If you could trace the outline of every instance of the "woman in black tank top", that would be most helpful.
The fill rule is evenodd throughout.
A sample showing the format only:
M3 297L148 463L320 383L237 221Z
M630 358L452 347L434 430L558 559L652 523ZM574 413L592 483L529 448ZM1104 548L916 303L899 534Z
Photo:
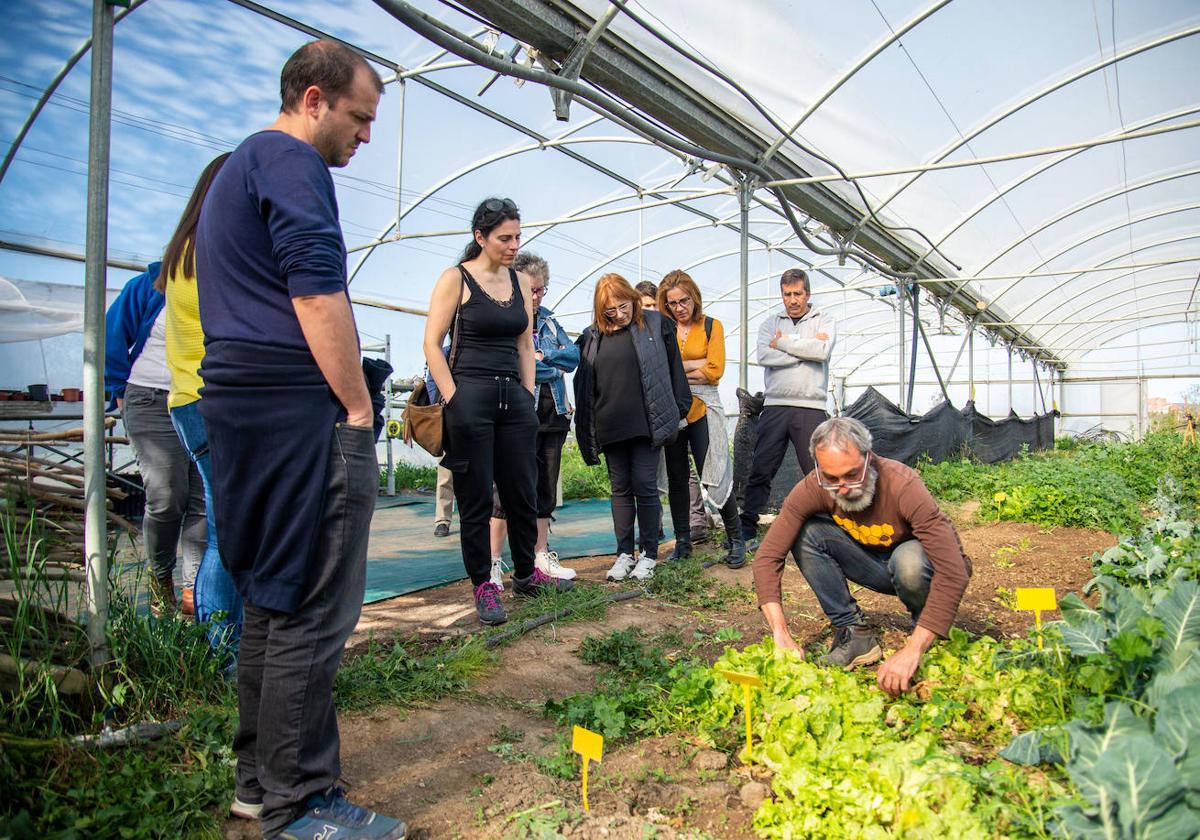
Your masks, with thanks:
M516 595L534 595L545 589L566 591L572 582L548 576L535 568L534 553L537 538L535 444L538 424L535 404L530 277L511 270L520 242L520 214L514 202L491 197L477 207L472 220L472 239L458 265L443 272L434 288L423 342L429 372L445 402L443 466L451 470L460 516L463 560L472 582L477 613L484 624L499 624L508 620L500 598L501 587L491 579L489 527L493 504L493 482L507 515L514 566L513 590ZM448 332L452 335L448 354L442 350Z

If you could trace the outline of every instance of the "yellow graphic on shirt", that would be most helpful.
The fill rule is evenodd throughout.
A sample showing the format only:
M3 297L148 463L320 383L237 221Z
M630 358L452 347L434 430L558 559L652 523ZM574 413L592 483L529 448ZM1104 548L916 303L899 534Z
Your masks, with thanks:
M864 545L889 547L893 544L894 527L889 523L870 525L860 524L849 518L834 514L833 518L836 523L848 532L851 537Z

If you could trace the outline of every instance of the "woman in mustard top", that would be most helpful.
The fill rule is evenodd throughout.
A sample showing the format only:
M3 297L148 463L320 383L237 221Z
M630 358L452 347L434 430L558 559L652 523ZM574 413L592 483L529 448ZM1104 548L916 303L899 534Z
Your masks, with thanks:
M667 274L659 285L657 299L659 311L674 320L685 373L693 396L686 427L680 431L674 443L665 447L664 452L668 482L668 496L676 542L674 558L690 557L692 551L689 521L689 449L695 462L705 496L720 512L728 538L729 552L723 561L732 569L745 565L745 545L740 528L737 506L733 491L732 465L725 416L717 387L725 367L723 327L719 321L704 315L701 292L691 277L681 269Z
M198 468L203 482L207 512L208 545L196 577L194 593L195 615L197 622L208 625L208 638L213 651L230 657L229 666L236 662L243 615L242 600L220 558L213 511L211 471L207 432L199 410L200 390L203 384L198 372L204 353L204 336L201 328L195 270L194 238L202 206L209 187L230 154L224 153L210 162L201 175L165 252L162 270L156 282L167 297L165 306L167 363L171 376L168 404L172 422L181 441Z

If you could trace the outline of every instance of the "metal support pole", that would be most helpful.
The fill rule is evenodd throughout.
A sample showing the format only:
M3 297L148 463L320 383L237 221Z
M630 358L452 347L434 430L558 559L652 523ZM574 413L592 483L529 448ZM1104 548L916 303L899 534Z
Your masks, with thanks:
M897 405L903 408L906 395L906 374L905 322L905 306L904 287L902 283L897 283L897 320L898 342L898 374L899 392Z
M1007 374L1008 400L1009 413L1015 413L1013 405L1013 383L1012 360L1012 346L1010 342L1008 346L1007 366L1008 376Z
M749 344L748 331L749 309L749 211L752 188L749 176L745 176L741 183L739 193L741 237L740 235L740 259L739 322L740 328L739 385L743 390L748 388Z
M949 404L950 398L946 382L942 376L925 330L920 321L916 319L916 326L931 362L932 367L945 401Z
M105 351L105 304L112 80L112 68L114 11L108 0L93 0L87 213L83 360L85 505L85 548L88 624L92 663L99 666L107 660L106 626L109 606L107 555L106 500L106 478L104 443L104 399L103 370Z
M386 380L384 389L385 399L385 408L384 412L385 422L386 457L387 472L386 483L386 495L390 497L395 496L395 476L393 446L393 438L386 432L392 418L393 397L392 378L390 374ZM385 336L385 358L389 365L392 365L391 348L391 337L390 333Z
M401 222L403 215L403 199L402 195L404 148L405 99L406 83L404 79L398 76L399 120L397 136L397 152L396 187L397 191L396 210L395 233L398 237L401 231Z
M974 349L974 332L975 334L974 322L969 326L968 339L968 368L969 386L968 401L973 403L975 399Z

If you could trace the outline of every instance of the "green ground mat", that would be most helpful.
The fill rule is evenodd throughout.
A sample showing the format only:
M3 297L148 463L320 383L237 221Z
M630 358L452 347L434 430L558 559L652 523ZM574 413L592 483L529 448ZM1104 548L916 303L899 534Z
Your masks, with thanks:
M364 603L370 603L466 578L461 555L457 517L453 523L449 538L434 537L434 505L432 500L405 496L412 502L398 505L392 500L385 506L378 506L372 522ZM549 542L561 559L614 553L616 547L612 528L611 509L609 499L569 501L556 510ZM667 515L665 540L673 539Z

